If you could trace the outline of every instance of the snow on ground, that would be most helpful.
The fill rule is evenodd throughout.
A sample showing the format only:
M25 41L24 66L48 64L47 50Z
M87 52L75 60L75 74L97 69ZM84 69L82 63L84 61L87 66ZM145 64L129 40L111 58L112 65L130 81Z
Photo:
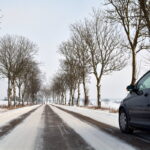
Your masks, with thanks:
M34 106L29 106L21 108L11 110L1 113L0 114L0 127L4 126L5 125L11 121L12 120L19 117L20 116L38 107L40 105L32 105Z
M121 102L123 99L119 98L121 99L117 98L119 99L102 99L101 102L101 106L104 108L113 109L114 110L118 110ZM97 101L95 99L91 99L90 102L90 104L88 105L93 106L97 106ZM84 106L84 102L83 99L79 101L79 105L81 106Z
M0 106L8 106L8 101L0 100ZM24 102L24 105L27 105L27 102ZM14 103L14 101L12 101L12 106ZM16 103L17 104L19 104L18 100ZM30 103L33 104L31 102L28 102L29 105Z
M0 113L2 113L8 111L8 109L1 109L0 107Z
M119 109L120 104L121 103L112 101L106 102L108 101L103 101L102 100L101 105L103 108L107 108L117 110Z
M40 136L39 134L40 134L39 130L40 130L42 126L41 123L41 117L43 112L44 106L42 106L34 112L28 117L19 125L11 132L6 136L2 138L0 138L0 150L34 150L40 143L40 141L39 140L37 144L36 138ZM20 111L24 112L28 110L29 110L29 106L28 108L27 108L23 110L19 110L20 113ZM31 106L30 109L37 107L37 106L32 107Z
M8 105L8 102L6 101L0 100L0 106L7 105Z
M77 133L88 143L94 148L97 150L121 150L125 149L130 150L134 150L135 148L114 137L98 129L97 128L90 125L84 122L83 122L75 117L55 107L51 106L50 106L53 110L56 113L60 116L65 123L66 123Z
M118 113L110 113L109 111L97 110L80 107L74 106L71 106L60 105L52 104L58 106L64 109L78 113L82 114L83 115L91 118L103 123L119 128L118 119Z

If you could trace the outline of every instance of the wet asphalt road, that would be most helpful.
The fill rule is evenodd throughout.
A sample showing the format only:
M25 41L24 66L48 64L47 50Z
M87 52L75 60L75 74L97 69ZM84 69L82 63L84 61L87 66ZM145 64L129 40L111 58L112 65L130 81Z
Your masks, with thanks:
M42 138L43 138L43 150L93 150L93 148L86 143L77 133L65 124L59 116L55 113L52 110L48 105L46 105L43 113L44 121L45 127L44 125L44 130Z

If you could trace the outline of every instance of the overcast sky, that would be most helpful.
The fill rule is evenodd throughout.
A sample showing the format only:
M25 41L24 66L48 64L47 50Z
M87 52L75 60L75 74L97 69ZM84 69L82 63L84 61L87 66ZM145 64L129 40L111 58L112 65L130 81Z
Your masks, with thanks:
M41 64L40 66L44 74L46 74L47 80L51 79L58 69L59 63L59 56L57 52L59 44L63 41L68 39L70 34L69 29L70 24L74 23L77 21L81 20L85 17L89 16L90 12L91 12L93 7L98 8L102 8L101 0L0 0L0 6L2 17L0 26L1 28L0 32L0 36L7 34L21 35L26 37L37 44L39 48L38 54L36 58ZM114 73L110 76L104 77L102 84L102 98L123 98L127 93L125 89L130 82L130 74L131 76L130 66L121 71ZM89 85L89 94L90 98L94 99L96 97L96 93L95 82L92 76ZM0 81L0 99L6 96L6 91L7 85L3 78Z

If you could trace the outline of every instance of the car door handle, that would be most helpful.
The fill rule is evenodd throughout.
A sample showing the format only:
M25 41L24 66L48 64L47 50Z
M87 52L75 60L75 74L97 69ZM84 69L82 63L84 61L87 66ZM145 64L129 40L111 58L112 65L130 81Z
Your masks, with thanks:
M150 94L147 93L145 93L144 96L146 97Z

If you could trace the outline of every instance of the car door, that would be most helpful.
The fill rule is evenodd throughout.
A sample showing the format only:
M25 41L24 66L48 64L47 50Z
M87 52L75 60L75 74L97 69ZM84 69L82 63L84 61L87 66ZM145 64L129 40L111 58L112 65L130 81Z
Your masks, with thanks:
M129 98L127 103L130 117L131 120L130 121L132 124L148 126L150 126L150 72L149 72L140 79L136 85L137 92L131 92L130 94L130 98Z

